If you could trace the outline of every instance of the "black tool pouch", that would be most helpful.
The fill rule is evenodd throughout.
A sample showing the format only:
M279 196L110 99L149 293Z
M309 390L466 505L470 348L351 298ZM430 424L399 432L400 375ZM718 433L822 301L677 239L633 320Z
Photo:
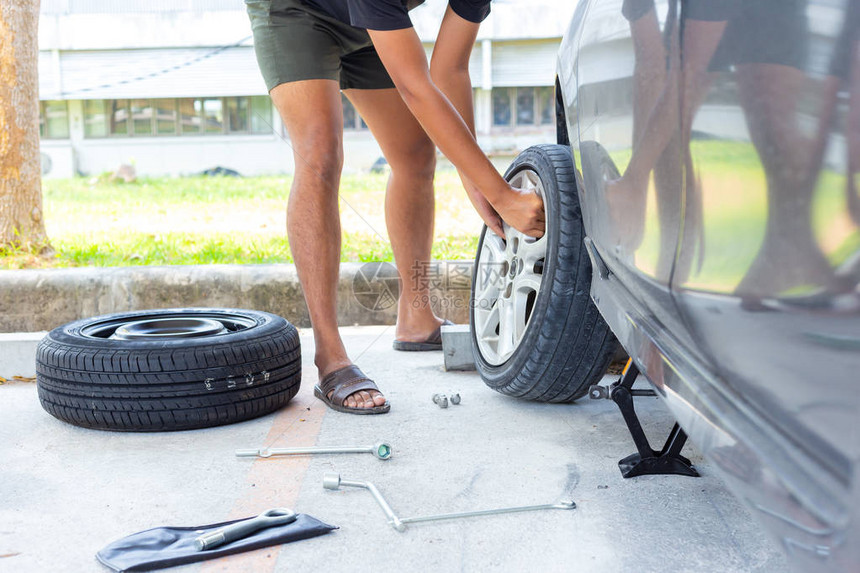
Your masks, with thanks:
M294 522L262 529L246 537L210 550L198 551L193 540L205 533L245 519L195 527L160 527L136 533L111 543L97 553L98 561L116 571L145 571L192 563L270 546L288 543L322 535L338 528L324 523L309 515L299 514Z

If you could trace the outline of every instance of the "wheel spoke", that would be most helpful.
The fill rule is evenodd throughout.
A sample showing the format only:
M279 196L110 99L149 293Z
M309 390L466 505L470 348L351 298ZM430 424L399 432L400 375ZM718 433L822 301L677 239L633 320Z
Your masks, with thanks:
M488 304L498 298L501 288L497 281L493 282L488 282L484 285L483 285L480 291L476 293L476 300L481 304Z
M481 356L491 364L500 365L510 358L521 343L530 319L529 300L534 300L541 287L542 274L534 271L539 261L546 258L548 240L545 236L539 239L530 237L503 223L504 237L500 237L489 230L485 232L478 258L473 303L477 305L474 310L476 338ZM543 186L537 173L530 169L523 169L511 178L510 184L514 187L544 196Z
M476 284L476 301L485 303L490 300L496 298L501 287L501 280L495 268L496 264L491 268L482 268L478 269L478 274Z
M529 275L524 273L514 281L513 285L512 300L512 305L515 309L515 342L518 344L525 332L530 314L527 316L528 306L528 298L533 293L538 293L541 286L541 282L540 278L534 275Z
M512 354L516 347L515 332L515 318L514 305L509 301L505 299L500 299L499 318L499 327L498 350L499 359L504 361Z
M542 281L539 275L524 272L513 281L513 293L522 293L527 294L531 292L539 292L541 287Z
M497 291L501 288L503 281L502 270L503 272L503 261L494 262L482 261L478 265L476 276L476 294L478 300L483 300L487 298L489 293L494 289ZM494 293L491 298L495 298L498 293Z
M499 323L500 320L499 315L500 313L498 300L497 302L491 309L480 312L484 320L478 325L477 334L486 340L497 338L496 327Z
M513 187L524 190L530 190L537 191L542 194L542 186L539 178L536 173L530 170L522 170L518 174L512 178L510 183Z
M515 255L514 251L515 239L519 239L522 235L515 228L510 226L504 222L503 226L505 233L505 247L504 256L507 261Z
M524 239L519 243L518 256L523 259L526 266L532 268L537 261L546 257L547 244L546 235L535 241L533 238Z
M540 190L541 185L537 174L530 170L522 171L523 177L523 181L524 183L521 188L536 191Z
M483 245L483 249L486 250L486 254L482 252L482 263L501 263L506 257L506 247L503 243L503 239L488 229L485 235ZM486 256L488 259L484 260Z

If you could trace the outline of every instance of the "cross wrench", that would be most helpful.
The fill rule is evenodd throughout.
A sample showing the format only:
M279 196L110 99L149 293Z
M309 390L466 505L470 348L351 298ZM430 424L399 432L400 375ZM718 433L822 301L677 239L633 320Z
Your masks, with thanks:
M487 515L549 509L574 509L577 505L572 501L564 501L554 504L549 504L503 508L466 512L402 518L397 516L378 490L372 483L348 480L343 480L339 474L331 473L325 473L323 481L323 488L331 490L338 490L341 486L362 488L369 490L388 518L388 523L396 530L402 532L406 530L406 524Z
M393 452L391 445L385 442L380 442L371 446L318 447L288 448L238 449L235 453L237 457L258 457L267 458L272 456L285 455L290 455L342 453L370 453L380 460L389 460Z

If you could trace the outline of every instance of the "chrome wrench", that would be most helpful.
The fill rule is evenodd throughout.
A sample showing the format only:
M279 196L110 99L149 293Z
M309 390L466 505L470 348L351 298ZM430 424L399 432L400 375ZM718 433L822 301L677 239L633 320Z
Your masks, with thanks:
M235 452L237 457L258 457L267 458L272 456L287 455L322 454L343 453L370 453L380 460L389 460L393 453L391 445L386 442L380 442L371 446L316 447L287 448L240 449Z
M194 544L198 551L208 550L233 541L244 538L261 529L293 522L297 519L297 514L291 510L284 508L272 508L253 518L240 521L211 532L206 533L194 539Z

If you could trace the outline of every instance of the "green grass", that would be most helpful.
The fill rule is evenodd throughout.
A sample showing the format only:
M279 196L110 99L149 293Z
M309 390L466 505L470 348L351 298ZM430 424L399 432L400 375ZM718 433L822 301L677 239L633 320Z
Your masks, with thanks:
M91 266L113 266L292 263L285 227L286 204L292 179L288 176L239 178L217 177L144 178L132 183L110 182L106 177L45 180L43 184L44 209L49 240L55 252L45 257L20 251L0 250L0 269ZM393 256L386 232L383 208L387 176L375 174L344 176L340 191L343 234L341 261L393 261ZM481 222L471 206L454 172L440 170L437 176L436 234L433 247L433 257L440 260L472 259L475 255Z
M217 177L146 178L130 184L112 183L106 178L54 180L44 181L44 209L48 235L55 252L49 257L0 250L0 268L220 264L259 264L292 262L285 230L285 212L291 176L235 178ZM698 140L691 143L703 192L705 227L704 265L693 270L686 286L730 292L746 274L760 247L768 208L764 174L754 147L748 143ZM341 186L342 262L392 261L393 257L386 233L383 209L387 176L374 174L344 176ZM481 221L470 204L454 171L439 169L436 178L436 233L432 256L438 260L474 259ZM860 234L845 216L844 176L826 171L820 178L813 204L813 228L822 252L837 267L860 248ZM659 226L654 189L652 185L645 215L646 234L636 253L636 264L646 272L655 268L659 249ZM630 156L629 151L610 153L622 171Z
M25 253L0 250L0 261L5 269L43 267L61 268L83 266L99 266L193 265L202 264L268 264L293 262L286 237L254 237L248 238L225 234L199 235L187 233L171 233L155 236L127 233L99 238L93 236L53 239L54 254L38 257ZM368 262L373 261L393 261L393 255L389 244L369 234L351 233L343 237L342 261ZM437 237L433 250L433 257L438 260L452 260L473 258L477 248L478 236L461 237Z
M85 208L94 204L124 206L138 204L148 208L154 205L177 205L204 204L214 201L226 202L237 201L285 200L292 180L291 176L237 178L196 176L192 177L143 178L133 183L111 182L104 177L93 178L51 179L43 181L43 194L46 204L56 203L66 206L80 206Z

